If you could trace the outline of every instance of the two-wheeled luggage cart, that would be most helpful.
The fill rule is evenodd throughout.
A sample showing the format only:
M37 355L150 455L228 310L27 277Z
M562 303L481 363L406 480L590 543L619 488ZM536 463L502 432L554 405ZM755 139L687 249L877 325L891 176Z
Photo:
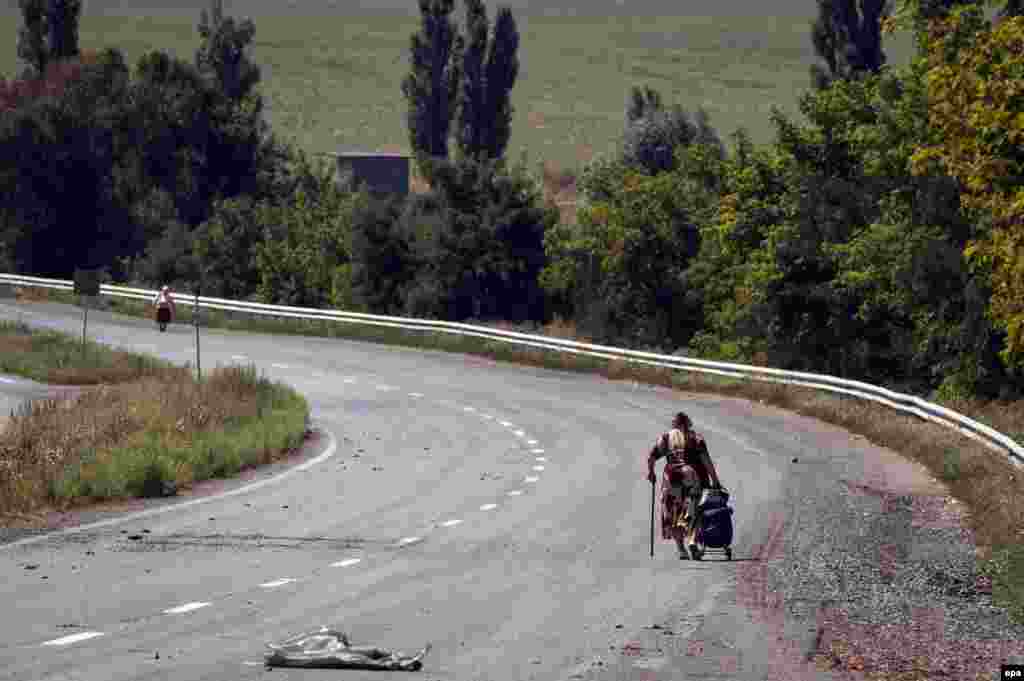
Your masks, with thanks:
M698 536L701 548L698 560L710 551L723 552L727 560L732 561L733 526L732 517L734 510L728 504L730 495L726 489L722 488L704 490L699 504L702 514L702 523Z

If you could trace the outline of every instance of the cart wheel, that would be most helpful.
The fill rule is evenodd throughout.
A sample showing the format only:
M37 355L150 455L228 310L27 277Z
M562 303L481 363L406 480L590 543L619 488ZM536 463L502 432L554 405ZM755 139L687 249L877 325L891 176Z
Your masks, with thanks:
M725 549L725 553L727 561L731 561L732 559L732 550L730 546Z

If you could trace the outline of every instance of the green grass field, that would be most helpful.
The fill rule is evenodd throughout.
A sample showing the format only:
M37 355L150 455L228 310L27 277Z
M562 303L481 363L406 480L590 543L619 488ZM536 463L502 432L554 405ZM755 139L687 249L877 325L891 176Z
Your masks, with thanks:
M531 165L549 161L563 168L580 168L591 156L608 151L622 131L626 95L631 85L650 85L688 109L704 106L723 136L744 125L761 142L770 139L769 113L773 105L795 113L798 93L809 85L808 68L815 61L808 34L815 4L809 0L780 2L779 16L749 16L736 2L628 3L603 0L587 5L587 15L567 16L557 2L547 16L536 13L535 0L513 0L521 32L521 73L514 92L515 118L509 156L517 159L524 150ZM309 151L333 151L338 147L406 149L408 145L400 83L407 70L409 37L418 24L415 14L380 11L417 4L412 0L387 0L371 13L343 1L284 5L250 1L225 3L225 11L237 17L252 16L257 26L255 56L264 69L263 89L274 128ZM190 58L197 46L198 9L165 11L139 5L136 13L87 2L81 25L82 48L121 47L132 63L146 51L157 48ZM14 75L18 69L15 47L20 16L9 9L0 14L0 31L9 46L0 56L0 74ZM908 39L888 48L890 62L903 63L911 52ZM683 6L695 16L651 16L656 11L679 13ZM634 17L624 13L638 4ZM488 3L492 19L497 4Z

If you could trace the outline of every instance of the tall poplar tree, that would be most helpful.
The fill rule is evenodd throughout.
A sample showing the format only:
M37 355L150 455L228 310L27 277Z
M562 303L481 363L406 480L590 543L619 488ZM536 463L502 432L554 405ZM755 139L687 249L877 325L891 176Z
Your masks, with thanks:
M454 0L419 0L421 27L411 38L411 70L402 83L402 91L408 103L407 123L412 150L419 161L447 159L451 125L457 106L464 42L451 16L454 9Z
M465 0L466 10L465 30L466 34L466 44L463 56L458 106L458 124L456 130L456 139L458 151L463 158L477 157L486 149L490 127L488 119L487 83L485 77L489 27L486 10L483 0Z
M518 76L519 68L518 51L520 38L515 19L508 7L501 7L498 12L496 19L493 38L488 55L485 76L487 92L487 119L492 127L486 138L488 155L493 159L503 158L511 136L511 125L514 109L511 103L511 92Z
M33 76L43 77L50 63L79 55L79 24L82 8L82 0L19 0L19 7L22 14L23 24L19 31L17 50L18 57L27 64Z
M823 89L836 80L855 78L862 74L878 72L887 61L882 46L882 19L889 14L888 0L818 0L818 17L812 24L812 41L816 53L825 63L826 69L817 64L811 66L812 82L817 89Z

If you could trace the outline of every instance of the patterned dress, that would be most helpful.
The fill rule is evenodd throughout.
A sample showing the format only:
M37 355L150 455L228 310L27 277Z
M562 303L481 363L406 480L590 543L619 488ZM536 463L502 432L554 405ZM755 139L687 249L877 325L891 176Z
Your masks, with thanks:
M691 526L690 519L695 512L702 488L711 486L707 463L710 459L704 438L697 433L688 446L682 430L673 429L658 438L649 456L653 461L666 457L662 479L661 516L662 538L666 540L674 540L682 547Z

